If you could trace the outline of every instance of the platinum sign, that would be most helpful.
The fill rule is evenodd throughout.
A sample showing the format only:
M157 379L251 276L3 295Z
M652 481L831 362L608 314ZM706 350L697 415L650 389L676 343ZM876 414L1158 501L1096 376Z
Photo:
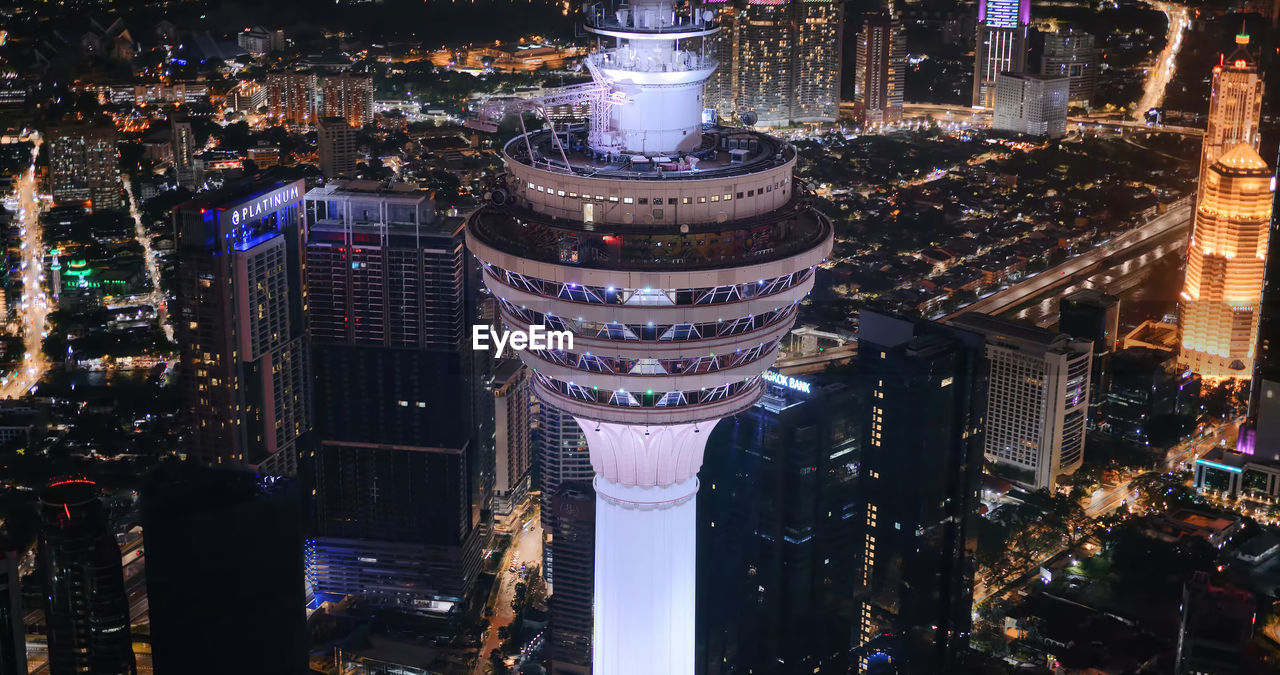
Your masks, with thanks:
M251 218L258 216L271 210L280 208L299 199L300 191L298 184L292 184L276 190L245 204L240 205L232 209L231 218L232 224L237 226Z

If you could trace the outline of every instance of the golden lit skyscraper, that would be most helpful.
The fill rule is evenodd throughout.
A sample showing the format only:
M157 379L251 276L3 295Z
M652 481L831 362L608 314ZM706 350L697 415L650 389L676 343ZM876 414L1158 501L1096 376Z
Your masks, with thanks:
M1205 379L1250 378L1253 364L1259 305L1262 289L1271 214L1273 185L1267 164L1249 144L1241 143L1231 148L1206 170L1188 251L1185 281L1180 304L1181 360Z
M1203 198L1206 175L1211 165L1228 150L1241 143L1247 144L1257 151L1260 144L1259 124L1264 88L1256 59L1248 52L1249 35L1236 35L1237 49L1229 56L1224 56L1213 70L1210 105L1207 125L1202 147L1198 193L1198 199Z

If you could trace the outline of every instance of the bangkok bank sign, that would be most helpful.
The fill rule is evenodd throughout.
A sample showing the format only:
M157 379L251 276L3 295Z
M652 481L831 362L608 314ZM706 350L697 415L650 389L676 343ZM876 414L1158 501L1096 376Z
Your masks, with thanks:
M255 200L238 206L231 210L231 223L237 226L253 218L285 206L298 200L300 196L300 186L296 183L279 189L255 199Z

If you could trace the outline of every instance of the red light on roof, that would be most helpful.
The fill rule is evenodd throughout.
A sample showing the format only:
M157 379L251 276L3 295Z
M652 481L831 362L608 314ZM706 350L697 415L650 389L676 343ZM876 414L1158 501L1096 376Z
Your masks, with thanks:
M1239 68L1246 68L1246 61L1242 59L1238 59L1234 61L1234 67Z
M69 521L71 519L71 515L69 511L69 508L67 504L64 504L64 511Z
M83 479L69 479L65 480L59 481L50 484L48 487L54 487L67 484L80 484L97 485L94 481Z

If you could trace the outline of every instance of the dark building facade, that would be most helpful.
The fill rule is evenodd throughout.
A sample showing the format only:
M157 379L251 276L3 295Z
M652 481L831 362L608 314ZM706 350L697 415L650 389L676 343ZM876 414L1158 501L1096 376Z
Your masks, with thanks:
M45 586L47 603L44 608L48 630L48 663L50 675L136 675L130 628L129 604L125 590L120 549L110 529L107 511L93 482L81 478L54 482L41 493L39 505L41 529L39 544L39 565Z
M295 480L256 475L250 472L199 467L189 463L162 466L147 477L141 491L141 511L146 550L146 579L151 626L151 641L154 670L159 675L221 675L234 672L292 675L308 673L304 580L301 494Z
M1111 360L1111 386L1103 406L1104 423L1101 428L1114 435L1141 444L1163 440L1162 424L1167 427L1174 415L1194 415L1201 388L1201 377L1187 369L1178 367L1176 356L1168 352L1144 348L1130 348L1114 353Z
M543 576L551 591L548 601L550 616L548 647L552 673L590 673L592 659L591 643L593 623L592 605L594 594L595 495L592 486L593 473L584 432L572 416L536 398L532 402L532 416L535 420L534 443L541 488L541 524L544 532L543 553Z
M1280 192L1273 203L1264 276L1264 283L1260 301L1253 374L1251 380L1250 401L1247 426L1241 432L1253 436L1253 452L1259 459L1280 461L1280 210Z
M1105 399L1110 380L1109 364L1111 355L1116 350L1119 327L1119 298L1093 289L1081 289L1062 298L1059 303L1059 320L1058 331L1074 338L1093 340L1093 356L1090 378L1090 420L1095 422Z
M757 672L848 673L848 652L856 615L853 600L856 576L860 415L855 387L830 376L805 380L776 375L767 386L765 396L750 410L721 421L711 437L700 474L698 599L699 671L708 675Z
M304 341L306 297L301 274L301 253L303 180L293 182L253 181L206 194L175 209L178 287L173 317L182 354L180 374L183 402L188 421L188 453L200 462L215 466L247 466L272 475L294 476L311 424L307 386L310 378Z
M1256 601L1248 591L1211 581L1207 572L1198 572L1184 586L1181 621L1179 628L1176 675L1196 675L1200 673L1231 673L1244 672L1243 656L1246 646L1252 637L1256 616Z
M855 595L859 616L855 634L857 668L865 673L889 662L896 672L921 673L949 672L967 646L970 632L978 484L982 469L988 366L981 337L968 331L927 322L914 322L863 309L860 320L858 373L866 390L862 424L864 440L858 489L861 536Z
M27 675L26 644L26 633L21 602L21 586L19 556L17 552L10 549L4 537L0 534L0 675Z
M308 545L308 570L317 594L360 595L370 601L413 611L443 613L464 600L474 581L488 537L489 499L493 462L492 396L484 379L489 363L467 343L473 300L460 220L438 220L429 194L365 181L331 183L306 194L309 227L305 247L313 360L316 375L317 445L314 457L316 536Z

